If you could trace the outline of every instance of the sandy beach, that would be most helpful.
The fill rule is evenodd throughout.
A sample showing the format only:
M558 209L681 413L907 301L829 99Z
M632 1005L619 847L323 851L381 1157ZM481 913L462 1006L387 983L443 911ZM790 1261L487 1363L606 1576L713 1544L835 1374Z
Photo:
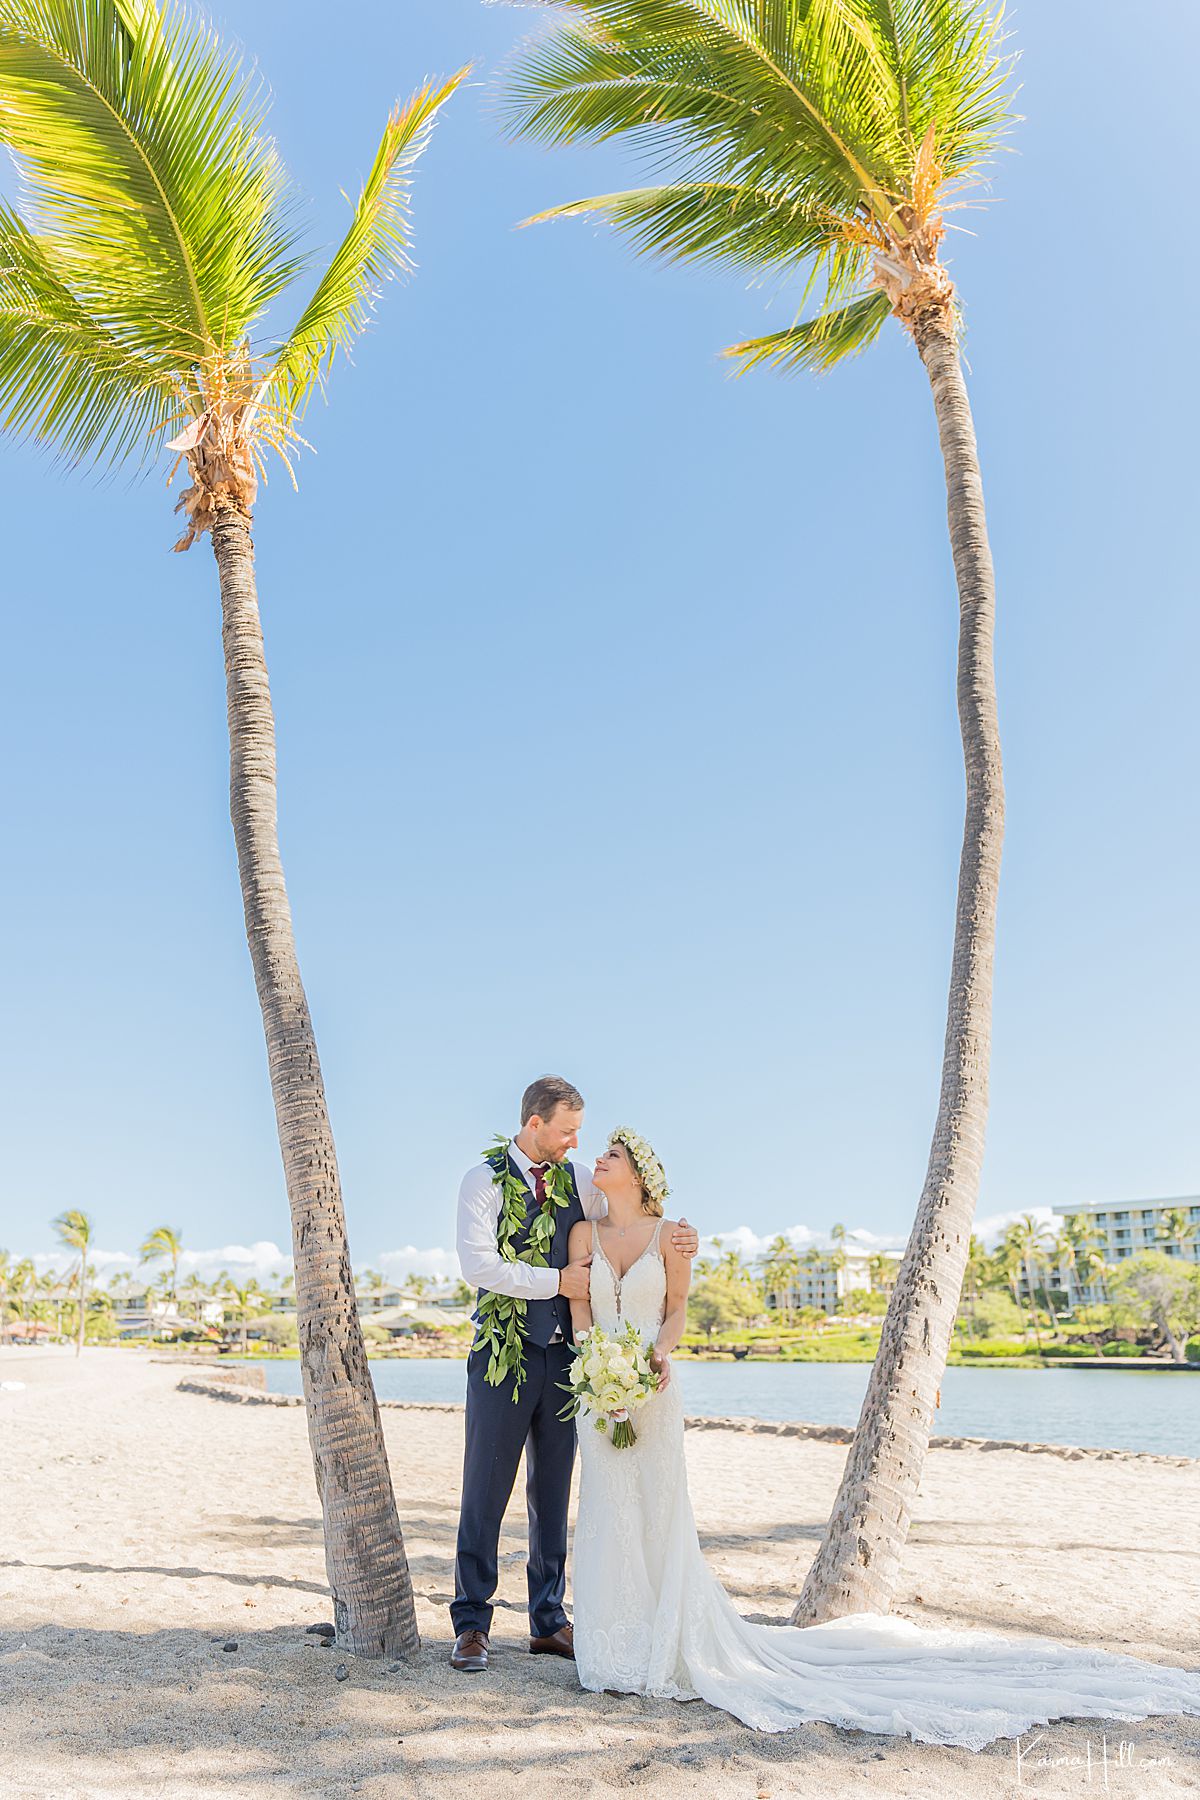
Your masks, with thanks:
M521 1488L506 1521L493 1667L484 1678L457 1677L446 1664L462 1427L460 1412L389 1407L383 1416L426 1646L416 1666L357 1663L305 1636L304 1626L329 1617L318 1516L302 1408L235 1403L180 1390L181 1370L128 1352L92 1350L83 1355L0 1354L0 1379L26 1383L0 1395L0 1557L4 1570L0 1647L0 1794L7 1800L184 1800L296 1793L384 1800L464 1795L587 1796L630 1790L653 1796L948 1795L1200 1794L1200 1719L1156 1719L1140 1725L1056 1724L1024 1741L1021 1763L1010 1741L979 1755L813 1726L767 1738L710 1709L580 1692L571 1665L524 1652L524 1515ZM896 1611L918 1621L1037 1632L1195 1668L1200 1659L1200 1464L1143 1456L1088 1457L949 1447L930 1452ZM846 1451L822 1439L721 1429L689 1433L689 1479L706 1553L745 1615L783 1621L820 1536Z

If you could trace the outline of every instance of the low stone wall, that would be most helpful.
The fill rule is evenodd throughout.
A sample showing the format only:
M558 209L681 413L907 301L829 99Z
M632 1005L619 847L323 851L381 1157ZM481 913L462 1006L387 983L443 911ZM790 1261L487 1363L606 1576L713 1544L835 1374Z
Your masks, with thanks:
M933 1436L930 1441L930 1449L945 1450L1015 1451L1056 1457L1066 1460L1138 1460L1177 1466L1195 1466L1197 1459L1115 1449L1076 1447L1010 1440L989 1440L960 1436ZM852 1428L787 1421L770 1421L733 1417L687 1417L684 1424L690 1431L716 1431L803 1438L849 1445L855 1435ZM179 1390L235 1402L290 1407L304 1405L302 1397L277 1394L190 1379L179 1382ZM462 1413L464 1403L411 1402L381 1400L380 1409L450 1413Z

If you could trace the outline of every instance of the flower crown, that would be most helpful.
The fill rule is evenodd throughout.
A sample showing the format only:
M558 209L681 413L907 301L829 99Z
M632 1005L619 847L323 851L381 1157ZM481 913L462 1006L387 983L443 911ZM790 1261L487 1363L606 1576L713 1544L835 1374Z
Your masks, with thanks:
M611 1132L608 1141L610 1146L620 1143L624 1146L632 1159L640 1179L649 1197L663 1207L670 1192L663 1167L652 1147L646 1140L627 1128L621 1127Z

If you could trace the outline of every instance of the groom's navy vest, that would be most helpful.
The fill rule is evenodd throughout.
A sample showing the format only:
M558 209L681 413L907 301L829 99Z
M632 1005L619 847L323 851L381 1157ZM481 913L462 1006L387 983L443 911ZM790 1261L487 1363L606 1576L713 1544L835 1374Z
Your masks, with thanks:
M544 1348L549 1344L556 1328L560 1328L565 1341L571 1342L570 1302L566 1296L557 1295L550 1299L527 1301L525 1318L527 1343ZM578 1183L573 1165L567 1163L572 1198L569 1204L554 1210L555 1232L550 1246L547 1266L560 1270L567 1266L570 1229L585 1217L578 1195ZM536 1199L512 1157L507 1157L509 1169L525 1185L528 1195L524 1222L511 1240L519 1255L527 1246L530 1225L538 1210Z

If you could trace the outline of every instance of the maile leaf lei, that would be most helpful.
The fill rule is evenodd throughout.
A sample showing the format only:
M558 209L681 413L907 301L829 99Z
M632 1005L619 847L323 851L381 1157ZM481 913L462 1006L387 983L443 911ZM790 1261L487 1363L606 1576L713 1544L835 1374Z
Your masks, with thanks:
M508 1261L521 1261L537 1267L548 1267L548 1254L556 1231L556 1210L569 1205L574 1197L570 1171L565 1164L550 1162L543 1177L547 1196L530 1224L526 1247L518 1252L513 1241L526 1220L530 1190L511 1166L507 1157L511 1139L498 1134L482 1156L493 1172L493 1182L501 1191L501 1206L497 1229L497 1245L500 1255ZM513 1379L512 1401L517 1402L525 1374L526 1299L484 1291L478 1306L478 1332L473 1349L487 1348L490 1354L485 1379L491 1385L500 1386L511 1372Z

